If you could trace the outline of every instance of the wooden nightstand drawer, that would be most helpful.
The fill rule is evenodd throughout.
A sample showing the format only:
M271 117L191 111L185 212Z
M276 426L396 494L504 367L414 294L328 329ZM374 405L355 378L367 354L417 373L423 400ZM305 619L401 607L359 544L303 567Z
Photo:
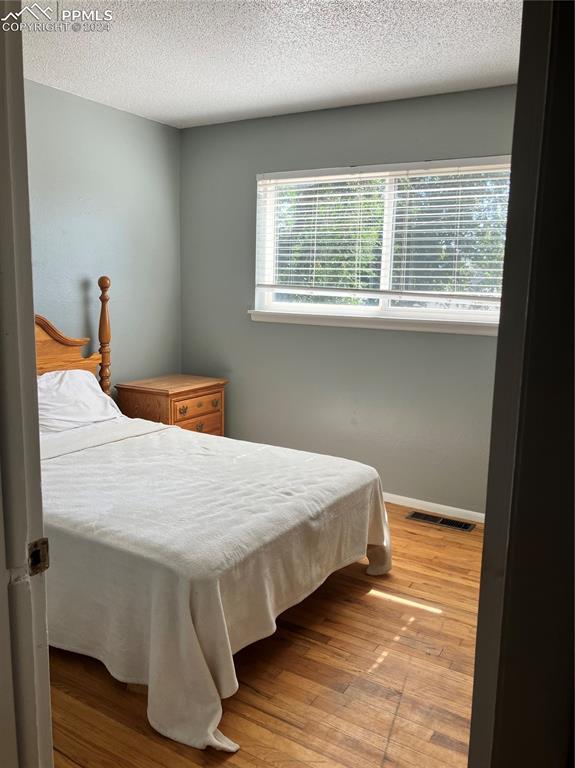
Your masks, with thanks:
M222 425L221 412L217 412L198 417L190 420L177 423L180 427L188 430L193 431L211 434L221 434L222 430Z
M222 405L222 391L216 391L201 396L175 401L172 402L172 419L175 424L203 414L211 413L215 411L221 411Z

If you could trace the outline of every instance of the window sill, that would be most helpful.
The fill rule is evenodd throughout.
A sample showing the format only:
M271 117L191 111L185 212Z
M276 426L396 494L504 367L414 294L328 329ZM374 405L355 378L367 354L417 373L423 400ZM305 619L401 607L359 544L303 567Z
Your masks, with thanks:
M346 327L354 327L372 329L391 330L492 336L496 336L498 331L498 324L493 322L484 322L472 320L464 321L442 319L383 317L348 315L350 316L311 313L283 312L259 310L249 310L248 313L253 321L263 322Z

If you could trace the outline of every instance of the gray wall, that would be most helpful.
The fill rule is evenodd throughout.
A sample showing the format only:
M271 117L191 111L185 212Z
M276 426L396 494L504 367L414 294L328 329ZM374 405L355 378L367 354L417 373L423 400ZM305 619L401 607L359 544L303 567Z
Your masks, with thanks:
M371 464L381 472L385 491L478 511L484 507L496 339L488 337L260 323L248 319L254 292L256 174L260 172L503 154L510 153L515 89L506 87L194 128L182 132L182 368L189 372L229 376L230 382L226 406L228 436L345 456Z
M108 274L112 281L110 308L112 324L112 380L119 380L180 370L180 134L178 130L28 81L25 85L35 307L68 334L97 336L99 302L96 281L100 274Z

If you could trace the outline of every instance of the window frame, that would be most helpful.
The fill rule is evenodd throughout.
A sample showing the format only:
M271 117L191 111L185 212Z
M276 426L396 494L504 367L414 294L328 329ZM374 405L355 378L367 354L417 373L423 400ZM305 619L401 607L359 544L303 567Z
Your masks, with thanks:
M262 238L270 237L270 229L273 234L275 207L267 205L264 213L268 219L257 232L255 272L256 276L254 308L247 312L254 321L418 331L496 336L498 328L499 311L493 312L467 310L453 311L442 309L393 307L381 310L383 306L389 307L390 296L375 294L380 300L377 312L371 307L332 305L337 308L327 308L326 304L272 302L273 291L266 291L258 281L258 275L261 268L258 254L263 252ZM359 173L393 173L416 170L431 174L435 170L463 170L467 168L489 168L496 165L510 165L510 154L457 159L452 158L440 160L290 171L258 173L255 180L293 181ZM389 280L389 256L392 250L381 247L383 252L380 286L385 291L385 279ZM393 219L393 210L386 207L384 219L384 242L392 237L390 223ZM288 291L296 292L293 286L281 286ZM269 195L274 189L269 186Z

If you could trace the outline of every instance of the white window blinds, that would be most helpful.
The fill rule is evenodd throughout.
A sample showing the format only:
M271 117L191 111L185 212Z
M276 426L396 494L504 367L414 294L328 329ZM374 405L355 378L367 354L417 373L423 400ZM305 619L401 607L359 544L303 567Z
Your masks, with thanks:
M263 310L339 314L413 316L456 320L462 317L496 322L499 309L509 186L509 163L460 161L420 167L365 168L354 170L258 176L257 202L256 309Z

